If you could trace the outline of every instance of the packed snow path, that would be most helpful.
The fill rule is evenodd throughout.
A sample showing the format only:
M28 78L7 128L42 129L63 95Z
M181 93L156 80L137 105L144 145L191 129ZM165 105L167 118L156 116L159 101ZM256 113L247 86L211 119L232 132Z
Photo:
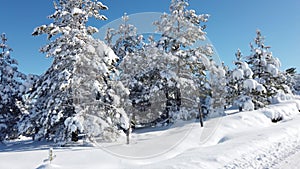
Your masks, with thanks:
M57 156L50 165L47 161L48 155L48 150L51 145L38 143L25 142L21 145L15 144L7 146L0 145L0 168L23 169L23 168L34 169L54 168L75 169L79 169L83 168L92 169L105 168L110 169L155 168L159 169L172 168L177 169L192 168L206 168L204 169L217 168L286 168L286 166L294 165L299 156L300 134L300 115L298 111L299 107L295 102L288 102L270 106L271 107L257 111L236 113L220 118L211 119L205 122L205 128L200 128L199 122L182 123L178 123L170 128L162 127L158 129L152 128L147 131L139 131L133 134L131 140L131 144L126 146L124 137L120 139L118 143L110 144L111 143L102 144L97 147L77 147L55 148L53 153ZM272 123L269 117L278 115L279 112L284 116L284 120L278 123Z

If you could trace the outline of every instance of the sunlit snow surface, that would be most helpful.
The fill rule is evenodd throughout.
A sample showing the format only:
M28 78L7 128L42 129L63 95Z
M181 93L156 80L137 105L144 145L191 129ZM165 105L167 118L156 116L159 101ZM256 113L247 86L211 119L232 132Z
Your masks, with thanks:
M227 111L228 115L220 118L210 119L204 122L205 127L201 129L199 123L194 121L186 122L179 122L170 127L148 128L137 130L132 135L130 145L126 145L126 140L124 136L116 143L108 143L92 146L86 146L54 147L54 153L55 157L51 164L47 161L48 157L48 151L51 146L51 143L39 142L33 142L26 140L10 142L0 146L0 168L19 169L37 169L52 168L75 169L122 168L162 168L174 168L179 169L189 168L202 169L213 168L295 168L296 160L298 160L300 149L299 145L300 141L299 137L300 133L300 103L299 100L287 101L272 105L258 111L238 112L235 109ZM282 116L283 120L277 123L272 123L270 119L278 115ZM217 124L216 130L209 130L209 128L213 128ZM183 136L178 140L178 135ZM175 145L173 140L177 138Z

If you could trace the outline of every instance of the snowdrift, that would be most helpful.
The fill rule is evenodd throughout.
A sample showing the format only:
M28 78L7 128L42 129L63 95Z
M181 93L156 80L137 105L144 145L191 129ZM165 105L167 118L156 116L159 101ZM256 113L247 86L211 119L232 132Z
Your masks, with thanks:
M50 165L48 158L48 150L52 144L40 144L32 142L21 141L9 143L0 146L0 168L24 169L22 168L35 169L53 168L76 169L87 168L87 169L110 168L142 168L147 169L154 168L159 169L172 168L181 169L188 168L192 169L223 168L273 168L285 158L300 151L297 147L300 142L300 127L299 100L291 100L272 105L260 110L244 112L230 111L227 116L206 120L204 128L200 128L199 122L180 122L169 128L150 128L146 131L142 131L132 134L130 145L126 145L126 140L121 138L117 143L113 143L102 144L95 147L90 147L82 146L61 148L55 147L53 153L57 156ZM280 116L283 118L275 124L270 119Z

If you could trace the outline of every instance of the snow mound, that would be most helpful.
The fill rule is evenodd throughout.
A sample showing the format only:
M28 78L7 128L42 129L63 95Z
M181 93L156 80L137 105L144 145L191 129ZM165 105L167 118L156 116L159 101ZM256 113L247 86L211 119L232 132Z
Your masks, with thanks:
M250 100L246 100L248 101L244 102L243 107L244 110L249 111L253 111L254 109L254 105L252 101Z
M286 93L282 90L278 90L277 94L272 98L271 103L276 104L276 103L280 103L286 101L294 99L294 95L287 93Z
M273 105L268 107L261 110L268 118L273 119L279 119L288 120L292 119L295 115L299 113L300 108L299 105L300 105L299 102L300 101L294 100L293 101L283 102L280 104Z

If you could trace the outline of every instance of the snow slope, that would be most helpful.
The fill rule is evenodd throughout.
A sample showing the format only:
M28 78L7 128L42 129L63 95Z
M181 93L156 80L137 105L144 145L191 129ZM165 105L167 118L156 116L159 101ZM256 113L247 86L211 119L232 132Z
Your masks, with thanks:
M260 110L238 113L234 110L228 111L228 115L221 118L217 118L206 120L204 128L200 128L199 122L179 122L170 128L166 127L139 130L132 134L131 142L130 146L125 144L125 138L121 138L117 143L107 143L99 145L95 147L84 146L68 147L55 147L54 152L55 158L50 165L48 158L48 150L52 145L48 143L36 143L26 140L13 142L6 145L0 145L0 169L40 169L49 168L80 169L84 168L91 169L106 168L104 169L117 168L125 169L139 168L148 169L159 168L163 169L168 168L180 169L189 168L203 168L207 169L214 168L286 168L286 166L294 163L300 157L300 114L298 110L300 109L300 102L297 100L272 105ZM284 120L277 123L272 123L269 117L276 117L281 115Z
M292 152L295 154L293 154L280 162L279 163L279 164L274 167L277 169L299 169L300 167L299 158L300 160L300 146L297 146L296 152Z

